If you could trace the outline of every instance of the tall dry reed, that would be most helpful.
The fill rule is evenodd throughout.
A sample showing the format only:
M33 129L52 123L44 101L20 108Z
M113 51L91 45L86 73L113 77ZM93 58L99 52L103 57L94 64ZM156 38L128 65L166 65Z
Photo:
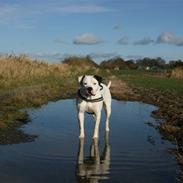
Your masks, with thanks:
M56 64L52 64L41 61L32 60L25 55L16 56L14 55L6 55L4 56L0 56L0 88L7 87L9 87L16 83L16 85L19 81L21 83L26 81L28 82L34 79L37 79L51 76L64 77L68 76L70 73L69 65L61 63Z

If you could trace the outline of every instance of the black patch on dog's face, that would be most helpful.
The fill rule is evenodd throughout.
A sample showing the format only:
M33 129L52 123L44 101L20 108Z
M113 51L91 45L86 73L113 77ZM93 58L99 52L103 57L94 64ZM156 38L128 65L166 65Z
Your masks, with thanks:
M103 80L104 79L100 76L96 75L94 75L94 78L98 81L99 85Z
M83 85L83 81L85 77L85 75L83 75L80 82L80 85Z

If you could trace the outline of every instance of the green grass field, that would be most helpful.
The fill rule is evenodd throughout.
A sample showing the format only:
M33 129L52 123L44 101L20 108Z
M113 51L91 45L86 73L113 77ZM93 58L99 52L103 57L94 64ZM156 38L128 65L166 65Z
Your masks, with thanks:
M174 93L180 96L181 95L183 95L183 80L174 78L166 77L164 73L159 73L147 71L131 70L121 70L115 72L118 77L119 77L126 82L129 86L134 87L140 87L150 89L150 88L155 89L157 89L163 91L169 91Z

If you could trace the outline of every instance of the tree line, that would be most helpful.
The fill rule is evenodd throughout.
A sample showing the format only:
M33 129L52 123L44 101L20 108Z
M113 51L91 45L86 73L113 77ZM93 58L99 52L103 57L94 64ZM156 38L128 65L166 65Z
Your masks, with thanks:
M147 70L147 69L151 70L155 70L172 69L179 67L183 67L183 61L181 60L172 60L168 62L167 62L163 59L160 57L154 58L150 58L146 57L141 59L135 60L132 59L128 60L124 60L124 59L120 57L116 57L106 60L103 61L98 65L94 62L90 56L85 56L87 57L70 57L66 58L61 62L71 65L86 65L90 66L99 67L106 69L117 69L115 70L124 69L143 69Z
M183 67L183 61L181 60L172 60L168 62L167 62L163 59L160 57L154 58L150 58L146 57L141 59L135 60L132 59L128 60L125 61L123 58L119 57L117 57L107 60L103 60L105 61L101 62L100 66L104 68L121 69L150 69L154 70L163 69L173 69L177 67Z

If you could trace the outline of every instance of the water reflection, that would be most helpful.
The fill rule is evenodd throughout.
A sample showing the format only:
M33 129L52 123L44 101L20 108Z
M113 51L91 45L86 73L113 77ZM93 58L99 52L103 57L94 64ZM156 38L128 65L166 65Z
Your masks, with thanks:
M110 168L110 148L111 150L109 143L109 134L107 131L105 134L105 142L102 155L100 157L100 152L98 139L94 139L91 144L89 157L85 158L84 157L84 139L80 139L79 146L77 161L76 172L77 179L79 183L84 182L88 182L97 183L101 180L110 178L108 177Z

